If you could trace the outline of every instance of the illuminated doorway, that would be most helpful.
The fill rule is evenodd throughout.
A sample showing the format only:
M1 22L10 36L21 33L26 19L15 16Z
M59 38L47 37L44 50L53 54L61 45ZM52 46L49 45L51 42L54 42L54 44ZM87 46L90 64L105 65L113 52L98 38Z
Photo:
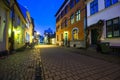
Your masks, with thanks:
M68 32L66 30L64 33L64 45L67 46L68 44Z

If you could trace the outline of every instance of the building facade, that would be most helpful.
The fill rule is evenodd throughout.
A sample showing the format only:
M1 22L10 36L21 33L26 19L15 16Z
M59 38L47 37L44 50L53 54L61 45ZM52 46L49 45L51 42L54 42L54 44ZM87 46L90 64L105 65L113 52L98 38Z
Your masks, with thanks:
M8 48L8 30L9 24L8 26L9 23L9 21L10 17L9 19L10 15L9 17L10 12L10 8L9 4L7 0L3 1L5 0L0 0L0 55L3 53L4 54L8 53L9 49Z
M11 22L10 26L11 25L9 28L9 35L8 33L9 37L9 49L10 51L18 49L24 46L25 42L25 37L24 33L25 31L26 21L21 9L17 1L16 0L12 0L10 1L11 9L10 16Z
M98 44L96 43L100 41L103 42L109 42L111 46L120 46L120 9L119 11L120 7L120 0L88 0L86 1L87 9L87 41L88 45L95 45Z
M55 15L56 17L56 42L59 46L60 45L75 47L85 47L84 27L85 11L85 5L83 0L65 0L64 2Z
M2 53L3 55L6 54L11 53L13 51L23 47L25 45L26 39L26 35L27 37L26 33L28 33L29 37L29 39L28 39L30 42L31 44L33 40L32 41L33 37L34 23L33 17L31 21L31 17L28 11L29 10L25 11L25 7L23 10L23 7L16 1L18 0L0 0L0 57Z

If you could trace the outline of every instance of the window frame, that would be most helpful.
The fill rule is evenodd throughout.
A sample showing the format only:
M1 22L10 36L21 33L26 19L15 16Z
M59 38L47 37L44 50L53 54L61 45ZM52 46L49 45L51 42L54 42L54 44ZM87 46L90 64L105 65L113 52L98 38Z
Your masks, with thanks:
M75 20L74 19L74 15L73 13L70 17L70 23L73 24L74 24Z
M72 39L75 40L79 40L79 38L78 33L79 33L78 29L73 29L72 34Z
M118 17L111 19L106 21L106 38L120 38L120 17ZM108 27L107 24L108 21L111 21L112 23L111 22L112 30L112 37L108 37L107 32L108 34L107 27ZM117 36L114 35L114 25L118 25L119 35ZM116 24L113 23L113 21L116 19L118 19L118 23Z
M98 12L98 0L95 0L91 2L90 5L90 15L93 15Z
M76 12L76 20L77 22L81 20L81 12L79 8Z

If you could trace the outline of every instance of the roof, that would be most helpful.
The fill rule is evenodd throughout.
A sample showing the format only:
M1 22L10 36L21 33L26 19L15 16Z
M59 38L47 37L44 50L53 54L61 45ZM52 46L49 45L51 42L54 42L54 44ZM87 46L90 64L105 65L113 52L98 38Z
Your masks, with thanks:
M25 17L24 16L21 8L20 7L18 2L16 1L18 0L14 0L18 8L24 19L26 21Z
M57 16L60 11L64 6L67 2L69 0L65 0L61 6L56 13L55 16Z
M49 28L43 32L46 33L44 34L48 33L52 34L53 32L51 28Z
M24 6L18 3L19 6L22 13L25 19L27 16L26 12L28 11Z

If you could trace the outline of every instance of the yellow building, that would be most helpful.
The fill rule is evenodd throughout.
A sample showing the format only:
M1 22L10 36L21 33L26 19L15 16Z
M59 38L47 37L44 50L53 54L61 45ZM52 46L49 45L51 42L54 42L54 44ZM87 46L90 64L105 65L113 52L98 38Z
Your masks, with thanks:
M30 15L28 11L24 12L26 13L24 14L20 5L17 1L18 0L0 0L0 56L4 54L10 53L11 51L16 50L24 46L26 41L27 35L29 35L29 39L28 39L31 44L32 41L34 27L33 29L33 19L32 21Z
M9 17L10 10L9 3L5 0L0 0L0 56L8 53L8 35L7 37L8 31Z
M7 32L9 32L8 37L9 35L9 50L12 51L10 50L15 50L21 48L23 45L24 47L25 41L25 37L24 33L25 31L26 21L23 14L22 13L22 12L19 5L16 0L11 0L10 3L11 10L10 14L11 22L9 27L9 31Z
M56 43L59 45L61 45L73 47L85 47L85 35L84 31L85 23L84 24L85 20L85 5L84 0L65 0L55 15L56 19Z
M33 41L33 23L29 12L27 10L26 15L27 13L26 18L27 24L26 25L25 34L25 38L26 42L28 42L32 43Z

